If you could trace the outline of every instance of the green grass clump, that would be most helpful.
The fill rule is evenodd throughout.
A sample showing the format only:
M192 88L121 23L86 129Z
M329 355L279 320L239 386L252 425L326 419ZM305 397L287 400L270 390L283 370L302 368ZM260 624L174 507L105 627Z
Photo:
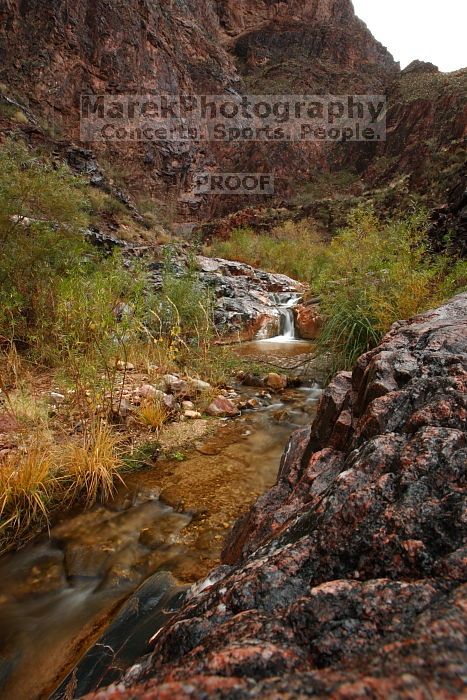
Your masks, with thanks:
M213 300L210 291L201 281L193 260L189 260L185 270L180 270L175 262L173 249L167 246L165 255L162 279L162 289L158 298L158 309L161 335L170 338L177 338L191 346L196 346L212 338L214 326L213 321Z
M434 254L431 249L428 233L428 215L421 210L404 218L385 222L379 220L371 209L363 207L353 211L346 227L340 231L330 244L322 268L313 283L314 290L322 297L322 310L326 321L320 341L321 347L329 351L334 359L334 368L351 368L361 354L376 346L395 321L405 319L439 304L466 286L467 278L467 264L447 254Z
M84 240L82 233L88 223L89 187L65 167L58 167L23 144L10 141L0 148L0 338L10 347L17 347L32 361L48 367L61 367L76 380L77 375L96 380L103 371L108 373L116 355L125 351L122 347L140 334L141 325L147 319L151 301L145 289L145 277L143 269L128 269L118 254L108 259ZM119 314L119 308L127 308L131 312Z
M283 273L295 279L306 282L314 278L320 266L322 257L325 253L326 247L312 222L305 220L298 222L288 221L272 229L268 235L258 234L249 228L238 228L234 230L228 240L214 242L206 252L211 255L242 262L271 271Z
M117 199L109 194L97 188L90 188L87 194L87 198L89 206L89 211L91 215L91 219L99 223L99 217L106 216L113 216L127 212L127 207Z

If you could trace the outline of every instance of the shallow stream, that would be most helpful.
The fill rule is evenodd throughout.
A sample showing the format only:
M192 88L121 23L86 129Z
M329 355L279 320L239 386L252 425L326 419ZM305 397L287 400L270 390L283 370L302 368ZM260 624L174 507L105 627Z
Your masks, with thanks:
M282 453L291 434L297 428L311 423L321 390L315 385L270 396L256 389L241 389L246 398L254 398L259 406L234 420L217 422L213 433L198 442L187 455L156 461L153 468L129 474L113 503L68 516L51 530L50 534L23 550L0 560L0 696L5 700L48 698L82 657L72 697L77 697L118 677L120 670L148 651L148 640L170 617L181 604L186 587L205 576L219 561L223 540L236 519L263 493L275 483ZM291 353L296 340L286 346L280 342L283 354ZM267 349L281 352L267 340Z

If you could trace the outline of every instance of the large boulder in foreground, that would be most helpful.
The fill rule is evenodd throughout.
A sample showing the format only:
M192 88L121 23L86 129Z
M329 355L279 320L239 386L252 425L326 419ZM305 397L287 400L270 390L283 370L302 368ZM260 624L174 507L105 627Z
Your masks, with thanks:
M276 487L266 494L235 527L225 550L225 564L192 590L186 605L155 640L152 654L131 670L121 684L92 696L101 700L119 699L256 698L275 700L282 698L460 698L466 670L467 611L465 526L467 513L465 496L467 361L467 297L465 293L439 309L394 326L378 348L360 358L352 374L340 373L325 391L314 425L295 434L285 454Z

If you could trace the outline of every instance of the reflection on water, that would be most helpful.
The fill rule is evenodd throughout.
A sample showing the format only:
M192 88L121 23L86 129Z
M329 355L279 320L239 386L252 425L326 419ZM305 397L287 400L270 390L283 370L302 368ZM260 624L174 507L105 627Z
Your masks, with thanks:
M118 676L118 668L127 666L147 651L147 640L168 618L181 602L185 585L205 574L218 560L224 536L236 518L261 494L275 482L281 456L290 434L297 428L311 423L321 391L315 386L269 397L258 398L259 408L234 421L220 422L215 434L198 445L183 463L169 460L157 463L153 470L132 474L113 504L69 517L50 531L52 536L0 561L0 696L5 700L47 698L81 657L91 648L80 667L77 696L102 683L111 681ZM295 342L289 345L309 348L311 344ZM93 646L107 627L107 632L97 646ZM117 613L128 596L130 601Z
M185 597L185 590L179 586L169 573L160 572L147 580L131 597L120 610L104 634L52 696L49 700L67 700L80 697L100 687L105 687L118 680L123 672L148 651L148 643L154 635L154 630L160 630L180 607Z
M68 669L96 639L114 615L122 601L146 579L161 569L170 571L178 559L183 556L184 550L177 542L180 531L191 521L189 516L177 513L156 499L156 494L146 493L143 499L136 497L122 510L101 507L68 520L52 530L50 539L3 559L0 566L0 695L3 699L20 700L46 697ZM151 528L156 528L159 534L156 548L143 536Z
M264 340L256 340L241 344L235 347L236 354L245 357L254 357L266 359L276 357L281 359L288 358L293 358L301 355L308 356L315 351L315 345L311 342L306 340L285 338L281 336Z

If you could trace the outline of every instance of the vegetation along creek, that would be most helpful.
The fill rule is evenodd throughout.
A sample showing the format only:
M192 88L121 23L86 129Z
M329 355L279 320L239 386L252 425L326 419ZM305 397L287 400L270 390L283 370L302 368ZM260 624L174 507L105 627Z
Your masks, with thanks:
M0 0L0 700L451 700L465 696L467 620L466 564L467 364L467 54L459 32L467 22L465 2L333 0Z

